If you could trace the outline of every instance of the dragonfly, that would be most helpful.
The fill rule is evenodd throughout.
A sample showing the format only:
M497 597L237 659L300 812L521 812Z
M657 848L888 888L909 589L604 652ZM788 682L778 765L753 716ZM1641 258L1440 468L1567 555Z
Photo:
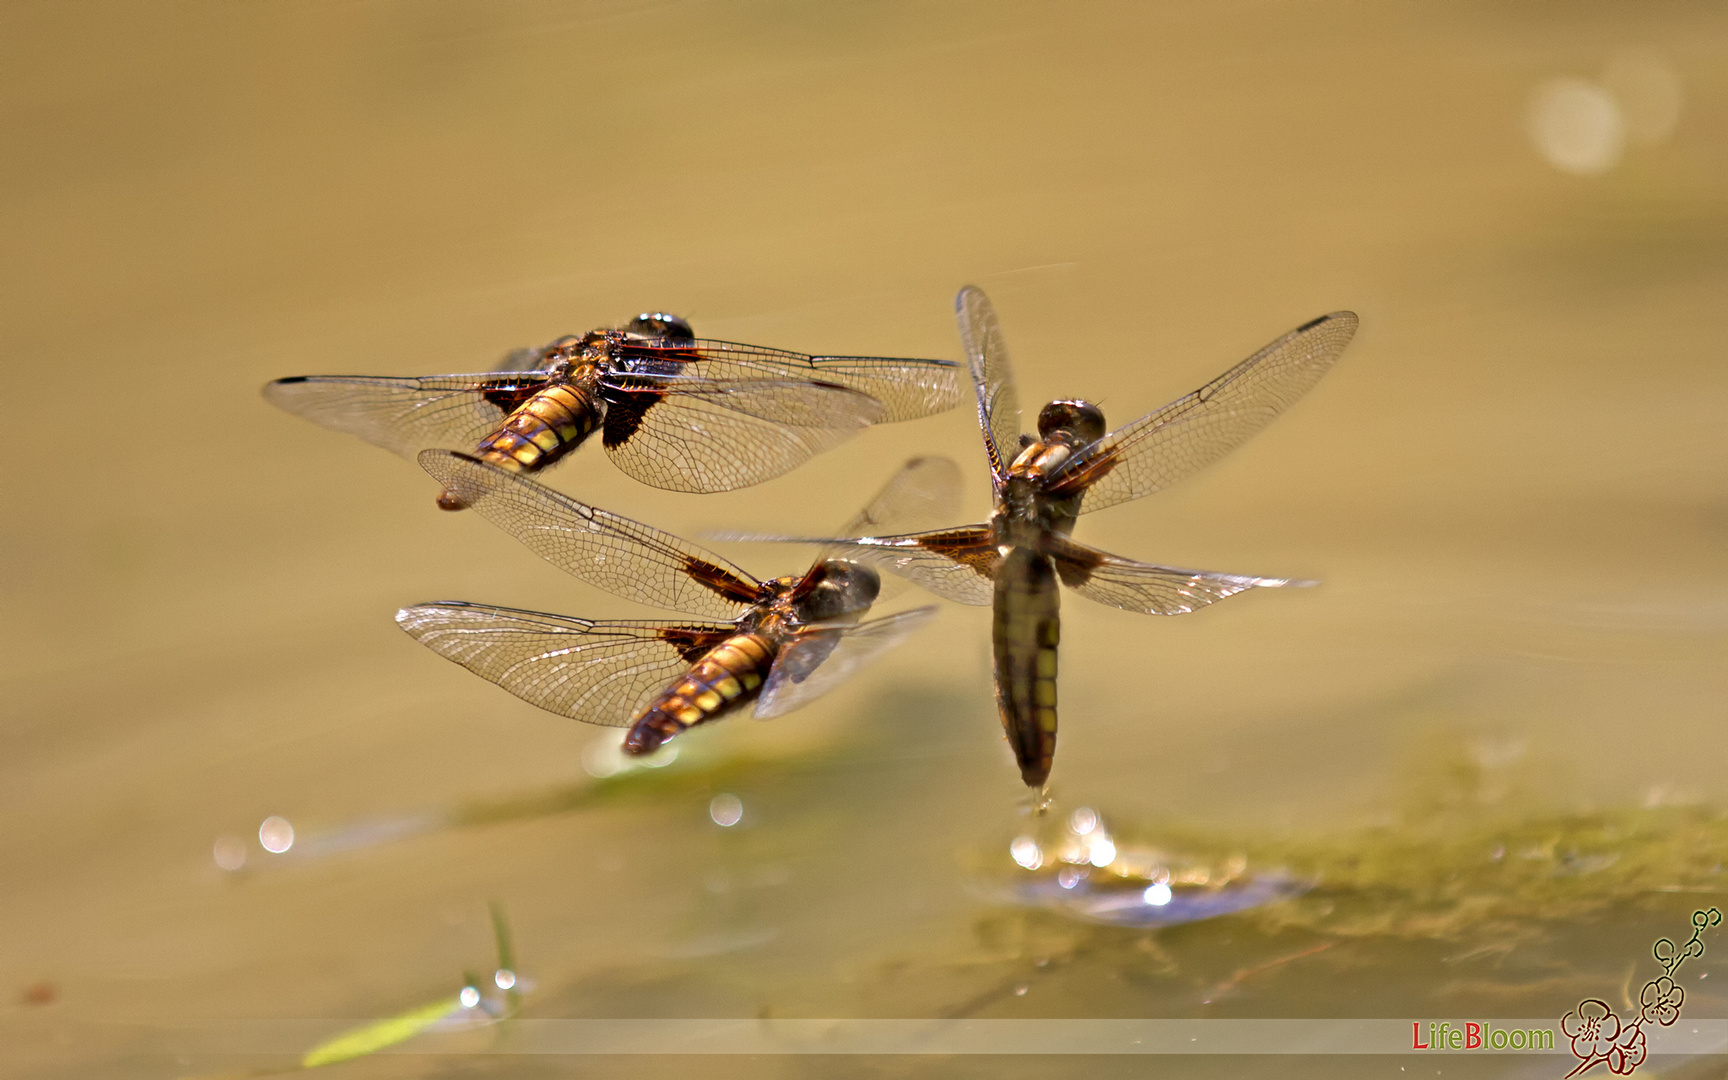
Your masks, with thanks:
M689 728L750 706L758 719L778 718L830 691L934 618L934 605L861 622L879 595L882 580L872 567L825 552L803 573L764 580L675 536L586 504L469 454L427 449L418 460L448 491L548 561L596 587L630 599L712 622L599 621L461 602L437 602L404 608L395 617L403 630L434 651L542 709L594 724L629 727L623 746L629 754L648 754ZM942 520L958 504L958 468L946 458L917 458L902 468L840 535L860 535L888 524Z
M616 466L650 486L684 492L725 492L778 477L872 424L914 419L951 409L961 400L959 365L945 360L812 355L697 337L686 319L658 312L639 315L619 329L599 329L507 355L494 372L421 377L301 376L274 380L262 390L267 401L290 412L411 459L429 447L465 451L504 470L535 474L569 455L595 433ZM461 498L447 488L437 498L442 509L463 510Z
M995 687L1000 717L1026 786L1043 788L1053 763L1056 742L1060 585L1107 606L1154 615L1181 615L1249 589L1307 584L1289 579L1192 570L1128 560L1071 539L1077 516L1152 494L1212 463L1262 429L1328 372L1357 329L1357 317L1347 310L1321 316L1288 333L1191 393L1107 434L1102 409L1084 400L1053 400L1038 412L1036 436L1024 434L1011 364L996 313L984 292L970 285L959 292L955 309L971 375L992 484L993 512L985 523L920 533L811 540L902 576L935 594L965 604L993 607L992 639Z

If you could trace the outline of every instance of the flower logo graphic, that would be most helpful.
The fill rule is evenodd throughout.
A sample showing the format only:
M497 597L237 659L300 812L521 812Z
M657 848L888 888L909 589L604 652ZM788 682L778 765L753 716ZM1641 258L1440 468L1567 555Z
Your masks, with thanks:
M1607 1064L1611 1072L1622 1075L1630 1074L1646 1057L1647 1047L1643 1030L1637 1025L1624 1025L1606 1003L1598 999L1588 999L1561 1019L1561 1030L1570 1039L1572 1051L1582 1062L1567 1076L1572 1076L1597 1064Z
M1666 938L1658 940L1652 952L1665 974L1644 984L1639 997L1639 1014L1627 1024L1601 999L1587 999L1560 1020L1561 1031L1571 1040L1571 1051L1580 1063L1565 1076L1572 1077L1605 1063L1612 1074L1628 1075L1644 1062L1649 1052L1643 1024L1653 1021L1665 1027L1677 1021L1686 994L1671 976L1686 960L1703 955L1705 947L1700 937L1705 930L1719 925L1723 918L1717 908L1692 913L1693 934L1682 948Z
M1646 984L1640 995L1641 1015L1644 1020L1654 1019L1664 1026L1672 1025L1678 1019L1685 992L1666 975Z

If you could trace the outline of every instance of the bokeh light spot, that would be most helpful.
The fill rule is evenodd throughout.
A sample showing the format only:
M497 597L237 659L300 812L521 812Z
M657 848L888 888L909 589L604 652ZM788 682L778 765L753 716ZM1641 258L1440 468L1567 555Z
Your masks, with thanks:
M214 860L218 867L225 871L234 872L244 867L247 859L247 845L243 838L231 835L222 835L216 839L213 851Z
M285 853L293 846L295 836L293 827L287 819L274 815L265 819L259 829L259 842L267 851L277 854Z
M1010 855L1017 864L1028 870L1038 869L1042 865L1043 859L1042 852L1033 837L1024 835L1014 839L1010 846Z
M743 807L740 799L728 792L714 796L709 805L709 813L712 820L721 827L730 827L740 823L743 813Z
M1529 115L1530 134L1537 151L1548 163L1561 171L1577 175L1596 175L1611 169L1619 160L1625 147L1626 129L1621 110L1613 95L1600 86L1581 78L1560 78L1543 83L1533 95Z

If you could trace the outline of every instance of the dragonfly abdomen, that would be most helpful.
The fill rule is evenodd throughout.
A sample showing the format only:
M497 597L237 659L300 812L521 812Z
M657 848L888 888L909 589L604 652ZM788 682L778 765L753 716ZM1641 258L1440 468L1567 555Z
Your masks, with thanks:
M655 697L638 715L625 740L625 749L632 754L647 754L693 725L711 720L757 697L778 651L770 639L759 633L747 633L730 637L701 657L684 677Z
M581 444L604 420L603 408L593 396L576 387L565 384L542 390L514 411L495 433L482 440L472 455L487 463L512 472L534 472L551 464ZM467 504L447 489L438 498L439 507L449 510L461 510Z
M999 709L1006 734L1027 785L1042 786L1052 766L1057 728L1057 652L1060 636L1058 582L1051 558L1028 548L1016 547L1004 558L997 571L994 586L993 652Z

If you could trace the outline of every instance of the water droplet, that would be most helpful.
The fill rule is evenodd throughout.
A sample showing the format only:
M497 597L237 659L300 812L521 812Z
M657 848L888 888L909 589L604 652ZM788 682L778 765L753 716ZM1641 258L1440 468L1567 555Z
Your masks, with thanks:
M501 990L509 990L515 986L517 981L515 973L508 969L499 969L495 972L494 981Z
M1164 906L1170 903L1173 897L1172 888L1166 883L1161 882L1150 885L1143 894L1144 901L1151 906Z
M480 1002L480 993L476 987L470 986L464 986L459 994L459 1001L464 1008L473 1008Z
M292 847L295 837L294 830L290 822L285 818L272 815L263 821L259 830L259 840L264 849L272 853L279 854L284 853Z

